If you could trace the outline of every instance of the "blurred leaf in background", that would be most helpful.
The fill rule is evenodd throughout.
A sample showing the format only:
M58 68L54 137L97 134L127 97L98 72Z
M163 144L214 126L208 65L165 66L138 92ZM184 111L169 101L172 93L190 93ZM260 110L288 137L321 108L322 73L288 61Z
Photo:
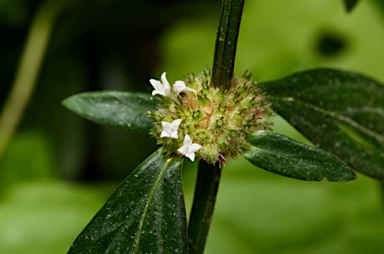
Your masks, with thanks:
M223 172L222 181L212 223L212 228L209 236L205 254L220 253L240 253L244 254L261 253L319 253L381 253L384 237L382 230L384 223L383 207L381 203L381 196L376 181L360 175L356 181L340 183L319 182L321 183L298 181L283 177L250 167L245 161L232 161Z
M6 253L19 254L26 253L31 254L66 253L76 236L86 225L89 220L102 205L107 197L105 194L105 188L87 187L56 181L43 180L37 181L37 180L16 184L6 192L6 197L0 201L0 253Z
M358 71L382 80L384 79L384 75L381 68L384 51L382 44L384 37L383 15L374 3L376 1L362 1L352 13L345 13L342 1L308 1L302 0L288 3L282 0L274 0L270 1L246 1L240 31L235 69L238 74L243 73L245 69L251 70L257 81L263 81L280 78L295 71L324 66ZM163 47L162 60L159 72L164 69L174 76L179 77L190 71L197 72L202 70L202 66L211 65L218 12L198 21L186 19L178 23L163 36L162 43Z
M9 146L3 160L0 161L0 194L7 190L8 187L19 182L24 182L28 180L50 179L58 177L58 170L55 161L53 161L52 148L44 135L36 131L29 131L27 132L21 132L14 137L13 141Z

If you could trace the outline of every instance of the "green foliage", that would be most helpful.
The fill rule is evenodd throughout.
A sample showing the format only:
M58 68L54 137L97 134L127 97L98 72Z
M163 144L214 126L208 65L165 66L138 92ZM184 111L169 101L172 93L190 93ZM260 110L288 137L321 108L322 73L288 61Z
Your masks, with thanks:
M346 10L350 12L355 7L358 2L358 0L344 0L344 5L345 3Z
M41 254L66 253L74 239L79 233L85 227L89 220L102 205L108 197L105 193L111 192L108 187L107 191L103 185L92 187L70 183L59 180L48 180L50 179L38 180L34 179L29 181L19 182L6 190L1 197L0 202L0 253L25 254Z
M299 181L295 179L284 177L262 170L255 170L254 166L245 160L231 161L223 171L214 215L210 232L207 243L205 254L228 253L250 254L261 253L276 254L289 253L294 254L349 253L358 254L375 253L381 253L384 240L384 214L381 199L376 180L360 174L357 180L340 183ZM186 198L192 195L191 191L186 191Z
M103 91L101 92L90 92L74 95L66 99L62 102L68 109L81 116L87 119L103 125L120 128L128 130L137 131L148 132L151 126L151 122L147 116L148 110L155 109L155 102L152 96L147 94L139 93L116 91Z
M373 79L355 73L328 69L317 69L294 74L286 78L280 80L263 83L259 85L267 92L267 100L271 103L274 110L286 119L317 146L331 153L335 154L354 169L377 179L384 180L384 155L383 151L384 143L384 99L384 86Z
M26 132L21 132L13 138L4 156L0 162L0 196L13 184L27 180L48 179L58 176L57 171L52 154L52 148L47 138L44 134L37 131L24 131Z
M299 70L328 66L334 68L358 70L374 77L384 80L384 74L380 63L384 57L384 48L381 44L384 40L384 32L380 10L372 1L361 1L356 10L350 15L345 14L342 0L324 0L298 1L274 0L272 1L246 1L239 36L239 45L236 55L235 73L240 74L246 69L250 70L258 82L278 79ZM205 64L210 64L212 60L214 36L217 30L217 16L211 15L201 19L184 19L167 31L163 36L161 52L162 52L162 64L157 68L157 72L167 71L169 75L181 76L190 71L198 72ZM327 34L336 35L342 42L344 47L334 55L322 55L318 49L319 41ZM200 41L197 48L195 41ZM188 64L184 62L188 58Z
M325 182L320 184L298 181L255 170L245 160L225 167L219 202L214 219L215 224L208 245L207 253L279 253L283 252L302 253L331 253L335 252L378 253L384 239L381 232L383 218L373 180L362 177L355 183L332 185ZM85 175L90 175L102 168L111 169L111 165L95 168L91 164L100 164L94 158L100 148L107 151L102 157L113 154L113 159L137 155L124 149L118 149L110 135L99 141L96 136L73 131L75 126L62 118L47 100L57 105L57 97L51 95L56 93L60 99L66 95L57 89L61 82L66 88L71 84L91 82L94 86L86 90L93 90L104 81L116 77L115 69L124 72L122 83L127 80L133 81L137 72L147 76L156 64L157 52L156 36L166 28L157 22L154 26L148 25L157 20L159 15L173 19L180 15L188 27L179 22L166 31L178 29L185 35L185 43L167 34L165 45L175 45L182 48L181 52L173 49L161 50L162 69L179 77L191 70L199 70L203 65L211 62L212 39L208 39L216 30L215 26L210 33L203 19L188 21L184 9L200 14L210 13L208 19L216 15L206 8L182 8L176 11L168 6L159 9L148 4L149 13L159 13L142 17L127 14L138 13L136 8L129 8L128 12L120 5L112 5L116 2L95 1L115 18L96 22L96 16L112 17L89 3L82 5L88 12L68 10L65 28L57 24L56 35L50 48L53 53L47 59L47 66L56 66L57 56L62 55L71 58L72 51L76 54L75 62L88 73L81 75L62 70L48 79L41 75L46 84L55 84L56 89L43 89L48 92L42 95L38 90L34 100L46 111L52 112L52 117L46 117L39 108L32 109L27 114L36 121L36 115L43 123L51 121L57 124L56 128L68 130L65 135L51 135L67 141L74 140L68 151L85 160L78 163L59 150L60 159L76 170L86 161L90 169ZM255 9L260 13L248 12L242 30L241 50L236 65L240 70L247 68L256 73L257 80L266 80L282 76L295 70L319 66L330 66L361 70L381 78L382 34L373 23L376 13L367 8L369 1L362 2L360 9L346 20L341 8L341 1L302 1L297 5L280 0L276 1L247 1L246 10ZM68 193L71 188L65 185L62 192L55 191L55 187L39 183L29 188L23 188L21 184L17 185L18 195L1 201L0 213L0 253L57 253L67 249L71 241L101 203L92 204L92 195L86 196L80 188ZM132 94L131 99L116 100L115 96L94 99L78 97L69 103L69 108L88 119L109 126L138 131L147 132L151 123L146 117L147 110L155 108L155 104L149 95L143 95L144 108L136 100L140 97ZM23 144L11 146L11 161L2 161L2 189L9 188L9 183L32 176L44 177L48 170L57 168L52 163L51 158L59 144L47 148L44 137L41 147ZM332 155L272 133L266 133L249 140L254 146L246 155L265 157L256 163L275 163L274 169L281 173L284 169L276 158L290 151L287 166L305 162L309 151L323 164L326 157L338 164L339 160ZM338 123L339 132L355 141L339 144L339 140L333 139L334 146L353 146L357 143L368 149L354 150L340 158L353 157L359 152L357 160L370 161L372 157L365 158L363 153L371 150L373 141L349 126ZM318 45L325 37L341 43L340 49L323 55ZM25 20L25 11L34 8L22 8L24 12L12 17L12 9L22 9L15 4L16 8L6 8L4 19L9 23L17 24ZM93 142L86 142L94 150L88 151L78 143L88 136ZM88 54L80 53L78 46L90 45L91 35L96 46L87 47ZM140 40L140 34L136 31L154 31L149 41L147 35ZM328 172L319 166L319 175L312 180L321 180ZM66 76L86 77L73 82L61 77L61 73ZM319 119L315 124L328 125L331 117L327 116L324 121ZM129 39L122 42L112 37L118 33ZM121 202L120 208L136 198L130 196ZM119 63L123 59L130 59L129 64L116 65L116 55ZM382 121L373 116L371 125L381 125ZM116 192L122 195L130 195L131 189L127 187L124 191ZM314 121L315 116L325 117L318 112L314 116L300 120ZM0 5L11 6L11 0L0 0ZM221 46L237 47L224 39ZM20 41L20 35L14 37L6 30L7 37ZM145 150L135 145L136 152L146 154ZM382 145L381 140L373 154L378 154ZM147 184L144 177L133 184ZM345 0L352 8L358 2ZM205 50L204 41L209 44L210 50ZM148 142L137 138L144 147ZM72 93L85 89L78 86ZM125 34L136 34L133 40ZM126 42L136 41L141 47ZM13 73L13 67L9 69L4 74ZM27 142L36 143L39 139L32 139ZM68 41L77 46L67 47ZM118 48L122 43L127 51ZM379 165L382 160L381 156L375 163ZM116 164L127 165L118 159ZM354 18L365 11L365 16ZM303 152L292 155L292 150ZM63 44L68 51L61 52ZM192 48L184 49L187 42ZM10 61L6 59L4 63L8 67ZM303 160L298 159L302 154L306 155ZM311 163L307 169L317 167ZM81 18L71 21L74 15ZM174 68L165 65L170 61ZM278 100L273 94L268 98ZM303 177L307 171L299 171ZM17 5L25 0L16 0ZM7 46L4 52L11 52ZM106 143L112 144L109 150ZM90 58L83 59L83 54ZM287 110L302 109L298 107Z
M320 149L301 143L279 134L266 132L262 132L249 135L248 140L253 146L250 150L246 152L244 156L253 164L261 168L281 175L303 180L312 181L320 181L324 179L335 182L352 180L356 178L355 174L351 170L348 166L335 156Z
M0 0L0 22L3 23L5 22L10 23L14 25L20 25L20 23L24 22L27 16L28 12L28 8L27 3L24 2L26 1L18 0Z
M186 218L181 178L182 159L178 157L169 159L165 157L163 150L159 149L142 163L120 186L112 195L108 201L79 236L74 243L69 253L167 253L187 253L187 247Z

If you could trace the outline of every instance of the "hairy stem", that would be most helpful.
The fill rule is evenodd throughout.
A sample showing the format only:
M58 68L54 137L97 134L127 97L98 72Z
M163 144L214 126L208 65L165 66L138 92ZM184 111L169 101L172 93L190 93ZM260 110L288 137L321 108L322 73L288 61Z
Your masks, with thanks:
M203 253L212 217L221 175L221 167L217 164L213 166L202 161L200 161L199 166L194 198L189 225L188 232L189 254L198 254Z
M188 232L189 254L199 254L203 253L209 230L213 214L221 173L221 164L211 165L201 161L199 165L198 173L193 204L189 224ZM220 21L217 34L212 75L212 82L215 87L223 89L227 89L233 76L234 65L237 41L242 13L244 0L223 0Z
M212 74L212 82L215 87L219 87L225 89L230 86L230 82L233 76L234 65L236 52L237 42L239 31L243 8L244 0L223 0L222 3L221 17L217 33Z

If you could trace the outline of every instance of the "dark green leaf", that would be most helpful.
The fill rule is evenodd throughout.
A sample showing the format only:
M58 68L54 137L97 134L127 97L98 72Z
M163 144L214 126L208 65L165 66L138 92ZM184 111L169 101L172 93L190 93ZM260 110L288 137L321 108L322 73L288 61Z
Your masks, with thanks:
M301 143L279 134L267 132L263 132L253 134L248 136L248 141L254 146L243 155L253 164L263 169L282 175L298 179L310 181L320 181L324 179L335 182L352 180L357 177L348 166L337 157L320 149Z
M101 91L99 92L87 92L71 96L63 101L63 105L75 113L87 119L104 125L130 130L147 132L151 126L151 120L147 117L148 111L156 108L155 102L149 94L117 91Z
M187 253L186 217L181 179L182 159L178 157L167 159L161 148L142 163L121 185L78 237L68 253Z
M336 155L355 169L372 177L384 180L384 86L376 81L356 73L327 69L317 69L291 75L281 80L259 84L267 94L267 100L271 103L274 110L286 119L317 146Z
M358 1L359 0L344 0L344 3L347 11L350 12L356 5Z

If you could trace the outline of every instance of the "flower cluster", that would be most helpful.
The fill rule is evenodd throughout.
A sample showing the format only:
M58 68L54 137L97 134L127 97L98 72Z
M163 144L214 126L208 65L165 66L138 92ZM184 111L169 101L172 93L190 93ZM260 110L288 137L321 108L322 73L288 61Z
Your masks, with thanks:
M170 90L170 85L166 77L166 73L164 72L161 77L161 81L156 80L154 79L150 79L150 82L154 89L152 93L152 97L157 94L164 96L172 97ZM182 120L183 119L177 119L171 122L161 121L162 126L162 130L159 138L171 138L178 139L178 129ZM201 148L201 145L192 142L192 140L187 133L184 138L183 145L177 151L183 155L194 161L195 157L195 153ZM187 87L184 81L176 81L173 86L173 88L176 94L179 95L183 92L187 91L196 93L196 90Z
M197 77L190 73L185 81L177 81L171 86L166 77L166 73L161 74L161 81L153 79L149 80L154 89L152 93L158 100L158 110L149 112L149 117L153 119L153 127L150 133L165 149L170 154L180 154L194 161L195 157L202 159L209 163L214 164L218 162L222 165L229 158L233 158L241 154L248 146L246 136L250 133L267 130L271 125L268 119L272 112L263 97L260 90L247 72L242 76L233 78L229 89L223 91L216 88L211 84L211 74L208 68Z

